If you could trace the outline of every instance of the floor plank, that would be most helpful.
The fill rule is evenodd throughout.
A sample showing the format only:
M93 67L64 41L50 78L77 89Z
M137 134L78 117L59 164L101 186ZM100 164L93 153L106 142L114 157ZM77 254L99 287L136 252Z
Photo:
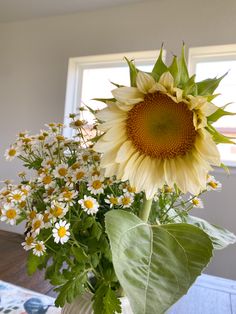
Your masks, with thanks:
M26 263L27 253L22 248L21 244L24 238L20 235L0 230L0 279L16 285L48 295L55 297L56 293L53 291L53 287L50 285L48 281L44 280L44 271L40 271L36 272L33 276L28 276L26 270Z

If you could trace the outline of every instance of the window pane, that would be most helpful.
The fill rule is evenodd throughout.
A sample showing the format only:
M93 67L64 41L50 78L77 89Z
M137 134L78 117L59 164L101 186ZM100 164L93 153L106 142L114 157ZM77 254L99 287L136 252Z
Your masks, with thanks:
M82 105L86 105L94 109L102 109L105 105L101 102L93 100L91 99L96 98L112 98L111 90L116 88L111 82L121 85L130 86L129 70L127 66L118 66L120 67L95 68L87 69L83 70L83 74L82 93L81 97L82 101ZM87 112L83 113L83 118L92 123L93 121L93 115ZM139 66L138 69L145 71L151 71L153 66L149 65L144 66Z

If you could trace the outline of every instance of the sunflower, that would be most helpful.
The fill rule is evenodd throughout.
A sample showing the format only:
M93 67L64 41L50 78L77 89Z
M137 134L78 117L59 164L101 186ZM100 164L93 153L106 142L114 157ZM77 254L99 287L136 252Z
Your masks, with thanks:
M112 91L114 99L106 102L107 107L97 113L98 127L104 133L94 146L95 151L102 153L101 165L105 170L105 176L115 175L122 180L128 180L138 191L144 191L148 200L152 198L159 188L166 184L171 187L177 186L184 193L189 192L196 195L206 188L207 175L213 166L220 166L220 158L216 143L231 141L217 132L211 124L227 112L211 103L213 93L221 79L210 79L195 84L195 76L189 77L186 65L183 48L181 59L174 58L169 69L162 60L162 50L151 74L137 70L132 61L127 61L130 67L131 87L118 87Z

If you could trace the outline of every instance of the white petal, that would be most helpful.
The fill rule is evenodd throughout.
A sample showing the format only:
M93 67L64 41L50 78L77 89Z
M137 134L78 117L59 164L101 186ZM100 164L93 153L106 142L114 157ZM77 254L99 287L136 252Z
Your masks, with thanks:
M164 86L167 90L172 90L174 85L174 79L170 72L166 72L162 74L159 80L159 83Z
M135 148L133 146L131 141L130 140L126 140L121 146L118 152L115 160L117 163L121 163L129 159L134 152L135 152Z
M119 102L130 105L138 103L144 100L144 94L139 91L138 88L132 87L119 87L121 88L114 89L112 92L113 95Z
M207 115L207 117L216 112L219 108L215 105L211 103L207 102L201 107L201 110L206 117Z
M118 124L113 124L113 127L108 130L103 136L103 140L106 141L113 141L115 142L120 140L120 138L122 138L126 137L126 127L125 123L116 123Z
M141 72L138 72L136 81L138 89L143 93L145 94L149 92L155 84L155 82L154 78L150 75L144 72L140 71Z

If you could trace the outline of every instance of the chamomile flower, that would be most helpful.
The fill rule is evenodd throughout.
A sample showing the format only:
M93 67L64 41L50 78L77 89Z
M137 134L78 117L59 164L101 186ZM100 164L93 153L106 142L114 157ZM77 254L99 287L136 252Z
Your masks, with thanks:
M134 200L134 199L133 195L129 193L125 193L125 194L119 197L119 204L124 208L129 208L132 204Z
M64 164L61 164L57 166L53 172L54 176L57 178L61 178L61 179L65 178L68 174L68 165Z
M26 196L21 190L17 189L13 191L12 191L9 196L10 200L14 203L19 203L25 200L26 198Z
M135 194L136 190L136 188L132 186L131 186L128 184L124 187L123 192L126 193Z
M88 189L92 194L96 195L104 192L104 190L103 179L101 177L95 176L94 176L88 184Z
M36 215L32 222L32 228L33 232L36 232L34 233L39 234L40 230L44 227L43 215L41 214L36 214Z
M29 194L31 190L31 186L29 185L22 185L20 188L20 189L25 196L27 197Z
M99 205L96 199L90 196L86 196L85 194L84 199L79 200L79 202L78 202L86 213L90 215L96 214L99 208Z
M110 208L114 207L115 205L119 205L119 199L115 196L112 194L111 195L107 195L107 198L105 200L106 203L110 205Z
M40 256L44 255L45 251L46 251L46 247L43 241L37 241L37 242L33 244L33 254L40 257Z
M0 219L2 221L6 221L4 222L11 224L9 225L14 225L16 224L16 220L19 218L20 210L13 205L14 204L6 203L1 210L2 212Z
M53 233L54 241L55 243L59 243L60 242L62 244L66 243L69 239L70 233L69 229L70 225L70 223L67 223L67 221L60 220L58 223L56 223L52 231Z
M68 205L57 201L53 201L50 208L49 212L51 216L53 221L54 221L59 218L61 218L65 216L68 210Z
M30 221L34 221L33 220L36 216L37 215L37 211L34 207L32 210L27 211L27 217Z
M35 237L36 239L36 235L37 234L28 232L25 238L25 242L21 243L21 244L26 251L27 251L33 248L34 247Z
M86 175L86 170L83 168L77 168L74 172L73 170L72 176L72 180L75 182L80 181L84 179L85 179Z
M19 148L15 146L11 146L10 148L6 150L4 155L6 159L7 160L11 161L12 160L19 155Z
M78 193L77 191L65 189L59 196L59 199L57 200L61 201L66 202L68 205L73 204L74 199L77 197Z
M41 173L39 177L38 182L40 182L44 185L45 189L46 189L54 185L53 176L47 173Z
M201 199L197 197L193 197L195 198L190 199L190 201L193 205L193 207L200 208L204 208L204 207L203 203Z
M222 184L218 181L216 180L214 176L208 176L207 183L207 190L209 191L211 190L220 191L222 187Z

